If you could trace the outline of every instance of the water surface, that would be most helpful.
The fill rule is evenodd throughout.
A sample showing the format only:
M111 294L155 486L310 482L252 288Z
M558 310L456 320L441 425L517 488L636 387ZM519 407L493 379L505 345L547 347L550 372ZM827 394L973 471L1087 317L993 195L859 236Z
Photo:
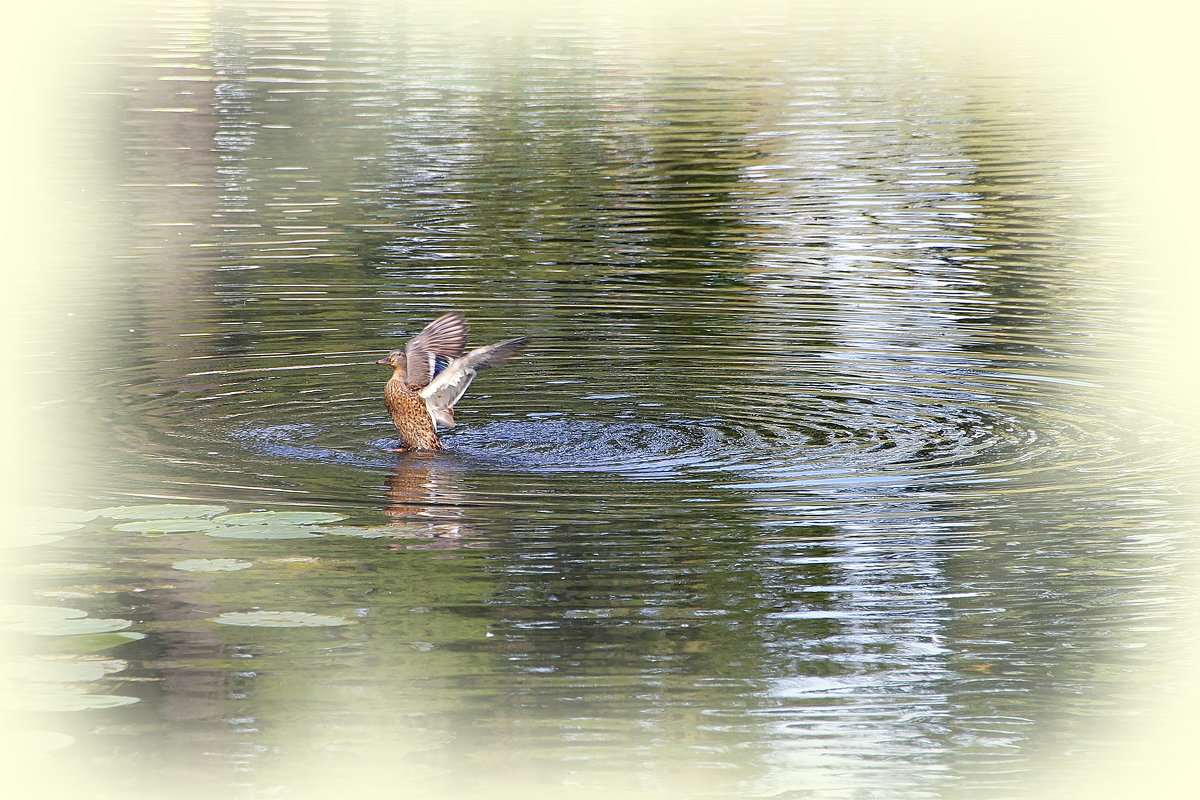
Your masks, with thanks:
M736 26L702 15L670 36L653 19L619 25L602 13L446 21L422 4L316 3L161 4L150 23L110 20L79 103L81 140L103 165L89 208L105 221L99 281L64 310L88 325L88 358L50 358L46 371L76 393L42 412L77 437L87 479L58 486L39 503L101 514L18 542L16 604L78 609L89 620L129 620L127 640L17 632L25 677L91 666L31 695L20 722L51 737L51 763L128 791L195 786L199 796L273 797L346 790L403 796L584 796L838 798L1022 797L1031 776L1103 741L1102 729L1137 702L1133 676L1160 661L1183 562L1188 464L1178 433L1115 375L1121 349L1141 331L1122 219L1106 191L1069 89L1017 70L997 75L872 19L756 10ZM475 345L528 334L527 356L477 379L440 454L397 453L375 360L451 308L467 314ZM212 504L233 513L309 510L345 518L301 527L298 538L232 538L204 512L170 531L130 530L127 509L162 503ZM78 711L51 708L56 696L132 698L78 702Z

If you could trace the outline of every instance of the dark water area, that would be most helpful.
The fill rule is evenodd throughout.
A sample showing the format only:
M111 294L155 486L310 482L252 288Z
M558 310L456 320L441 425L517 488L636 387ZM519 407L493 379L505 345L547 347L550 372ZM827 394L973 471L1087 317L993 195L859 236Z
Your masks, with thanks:
M671 35L652 19L619 24L601 12L454 16L422 5L318 2L157 4L151 17L102 24L75 130L98 176L81 204L102 220L93 281L61 313L87 346L46 359L44 379L72 387L73 401L44 405L46 423L78 442L83 480L49 491L13 553L13 605L71 608L120 629L33 630L55 611L16 614L20 724L45 738L46 763L112 787L113 797L164 790L207 796L542 796L846 798L1024 797L1038 771L1096 746L1143 692L1134 677L1164 660L1192 532L1192 461L1177 430L1116 374L1145 325L1127 229L1067 88L1018 71L998 74L877 20L780 9L749 14L731 30L702 16ZM398 452L375 361L449 309L465 313L474 345L529 335L525 355L476 379L438 453ZM245 527L221 515L264 511L333 513L337 521Z

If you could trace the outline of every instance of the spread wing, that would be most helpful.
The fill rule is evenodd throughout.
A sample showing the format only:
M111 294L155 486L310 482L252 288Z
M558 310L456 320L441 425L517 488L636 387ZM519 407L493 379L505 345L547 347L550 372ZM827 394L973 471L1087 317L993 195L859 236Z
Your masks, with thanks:
M414 388L425 387L454 359L460 357L465 349L469 329L462 314L458 312L450 312L439 317L430 323L406 345L406 382Z
M429 384L419 391L435 420L447 427L453 427L453 416L449 413L466 391L478 372L502 364L525 348L528 340L525 336L472 350L465 355L450 362Z

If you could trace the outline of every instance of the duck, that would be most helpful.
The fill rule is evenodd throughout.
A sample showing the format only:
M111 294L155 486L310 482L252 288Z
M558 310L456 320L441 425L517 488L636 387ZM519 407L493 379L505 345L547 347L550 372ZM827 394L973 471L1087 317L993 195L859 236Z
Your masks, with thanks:
M401 349L393 350L376 364L392 367L392 374L384 388L384 403L400 437L402 450L439 451L444 449L437 434L438 428L455 428L453 409L479 372L503 364L525 349L529 340L523 336L484 346L465 352L469 328L463 314L455 311L446 313L433 320Z

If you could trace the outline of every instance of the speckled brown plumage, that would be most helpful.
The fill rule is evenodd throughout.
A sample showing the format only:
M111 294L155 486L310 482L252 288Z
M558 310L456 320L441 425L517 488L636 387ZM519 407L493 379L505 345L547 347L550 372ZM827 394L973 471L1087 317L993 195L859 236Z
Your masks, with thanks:
M443 315L429 324L401 350L395 350L376 363L393 367L393 375L384 388L385 403L404 447L423 450L441 450L441 444L436 433L436 426L454 427L453 408L479 372L504 363L525 348L528 339L521 337L474 349L463 356L468 330L465 320L459 312L451 312Z
M432 417L426 407L425 400L417 392L406 387L403 380L395 376L385 384L384 398L387 409L405 447L426 450L441 450L441 445L436 433Z

